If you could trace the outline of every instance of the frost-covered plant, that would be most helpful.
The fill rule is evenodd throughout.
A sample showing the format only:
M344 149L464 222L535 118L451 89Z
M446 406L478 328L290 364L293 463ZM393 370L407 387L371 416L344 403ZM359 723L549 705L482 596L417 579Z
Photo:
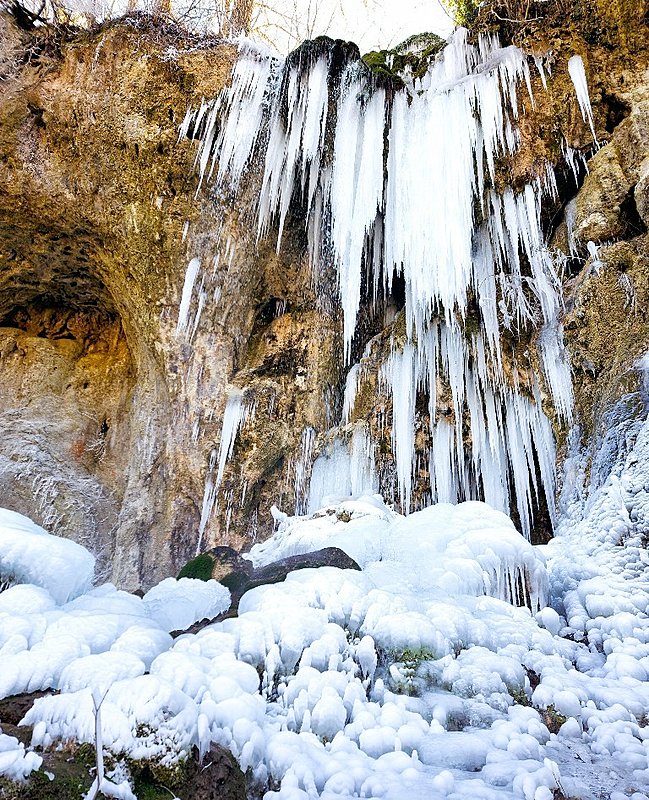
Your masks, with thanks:
M93 710L95 722L95 739L94 743L96 755L96 777L83 800L95 800L98 794L123 800L137 800L131 791L127 780L123 780L120 784L115 784L105 776L101 713L101 707L109 690L102 692L98 689L94 689L92 693Z
M429 648L420 648L416 650L407 649L401 653L395 655L396 659L389 668L389 675L391 679L394 690L399 694L405 694L411 696L415 696L418 692L417 679L419 676L420 669L424 663L437 659L435 655Z
M557 733L563 724L567 721L567 717L557 711L553 705L549 705L548 707L540 712L544 723L550 732L551 733Z

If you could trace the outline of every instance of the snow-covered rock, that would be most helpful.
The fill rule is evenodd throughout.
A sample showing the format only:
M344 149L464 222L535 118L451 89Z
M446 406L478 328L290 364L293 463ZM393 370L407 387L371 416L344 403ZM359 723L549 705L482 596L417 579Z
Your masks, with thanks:
M28 583L46 589L57 603L63 603L87 590L91 585L94 573L94 557L83 547L70 540L51 535L23 515L6 509L0 509L0 579L18 583Z

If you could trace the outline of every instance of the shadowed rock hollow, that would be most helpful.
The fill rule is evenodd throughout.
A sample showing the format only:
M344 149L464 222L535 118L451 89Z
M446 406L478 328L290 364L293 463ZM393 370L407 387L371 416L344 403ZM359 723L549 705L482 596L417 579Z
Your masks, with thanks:
M0 503L33 517L53 531L86 543L99 557L103 574L130 588L151 583L177 569L195 550L209 453L218 441L227 384L243 360L264 388L282 396L276 405L281 421L270 430L259 429L247 459L252 480L246 513L266 498L266 510L277 498L277 467L295 444L294 417L322 414L322 402L315 392L320 370L312 369L291 392L297 372L327 357L327 326L317 327L303 254L288 243L280 258L262 244L258 249L234 207L214 205L205 193L197 194L189 141L178 142L178 127L188 106L215 95L227 80L236 52L234 47L212 40L197 41L178 30L138 18L89 33L22 32L1 15L3 90L0 102L0 314ZM213 259L212 232L218 228L237 245L223 271L222 300L194 335L191 350L175 333L188 249ZM234 525L227 541L241 545L252 532ZM281 319L275 312L276 297L284 298ZM266 475L274 472L275 484L264 491ZM267 509L259 525L273 525Z

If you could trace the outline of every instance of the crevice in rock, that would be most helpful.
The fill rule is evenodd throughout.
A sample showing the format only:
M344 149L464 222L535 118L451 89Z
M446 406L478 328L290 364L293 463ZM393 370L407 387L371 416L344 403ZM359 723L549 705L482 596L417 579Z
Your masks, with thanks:
M608 133L612 134L617 126L631 113L631 107L627 102L614 94L603 92L601 104L606 117L605 128Z
M634 192L635 187L633 185L620 205L619 217L623 227L622 239L631 239L647 233L647 227L640 215L637 208Z

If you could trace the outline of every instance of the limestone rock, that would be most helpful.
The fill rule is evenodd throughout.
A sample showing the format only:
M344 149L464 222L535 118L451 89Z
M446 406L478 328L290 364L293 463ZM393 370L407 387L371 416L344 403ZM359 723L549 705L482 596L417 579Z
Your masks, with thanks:
M87 32L19 31L4 12L0 16L2 93L0 97L0 504L26 514L51 531L81 541L98 556L99 574L127 588L148 587L184 564L199 543L242 545L273 530L269 507L278 501L287 480L286 469L305 426L319 423L327 411L318 384L334 350L337 322L313 313L314 296L301 242L287 229L280 255L272 242L258 242L241 209L220 205L204 190L198 193L191 141L178 141L178 128L188 107L216 94L227 83L237 49L216 39L200 39L142 16ZM211 453L217 451L228 387L246 383L257 396L260 412L264 403L276 407L264 426L248 434L251 447L246 463L227 469L221 493L234 499L231 508L223 500L202 529L201 514ZM179 304L189 258L215 264L214 232L233 245L219 272L221 294L187 335L178 334Z
M649 100L645 100L634 107L631 113L618 127L611 141L595 154L589 163L589 173L577 198L575 234L583 242L591 241L599 242L641 234L646 224L640 219L647 214L646 199L647 168L644 160L649 152Z
M260 585L277 583L283 581L289 573L297 570L324 567L335 567L342 569L360 570L359 565L341 549L336 547L328 547L312 552L288 557L252 571L248 588L252 588Z

